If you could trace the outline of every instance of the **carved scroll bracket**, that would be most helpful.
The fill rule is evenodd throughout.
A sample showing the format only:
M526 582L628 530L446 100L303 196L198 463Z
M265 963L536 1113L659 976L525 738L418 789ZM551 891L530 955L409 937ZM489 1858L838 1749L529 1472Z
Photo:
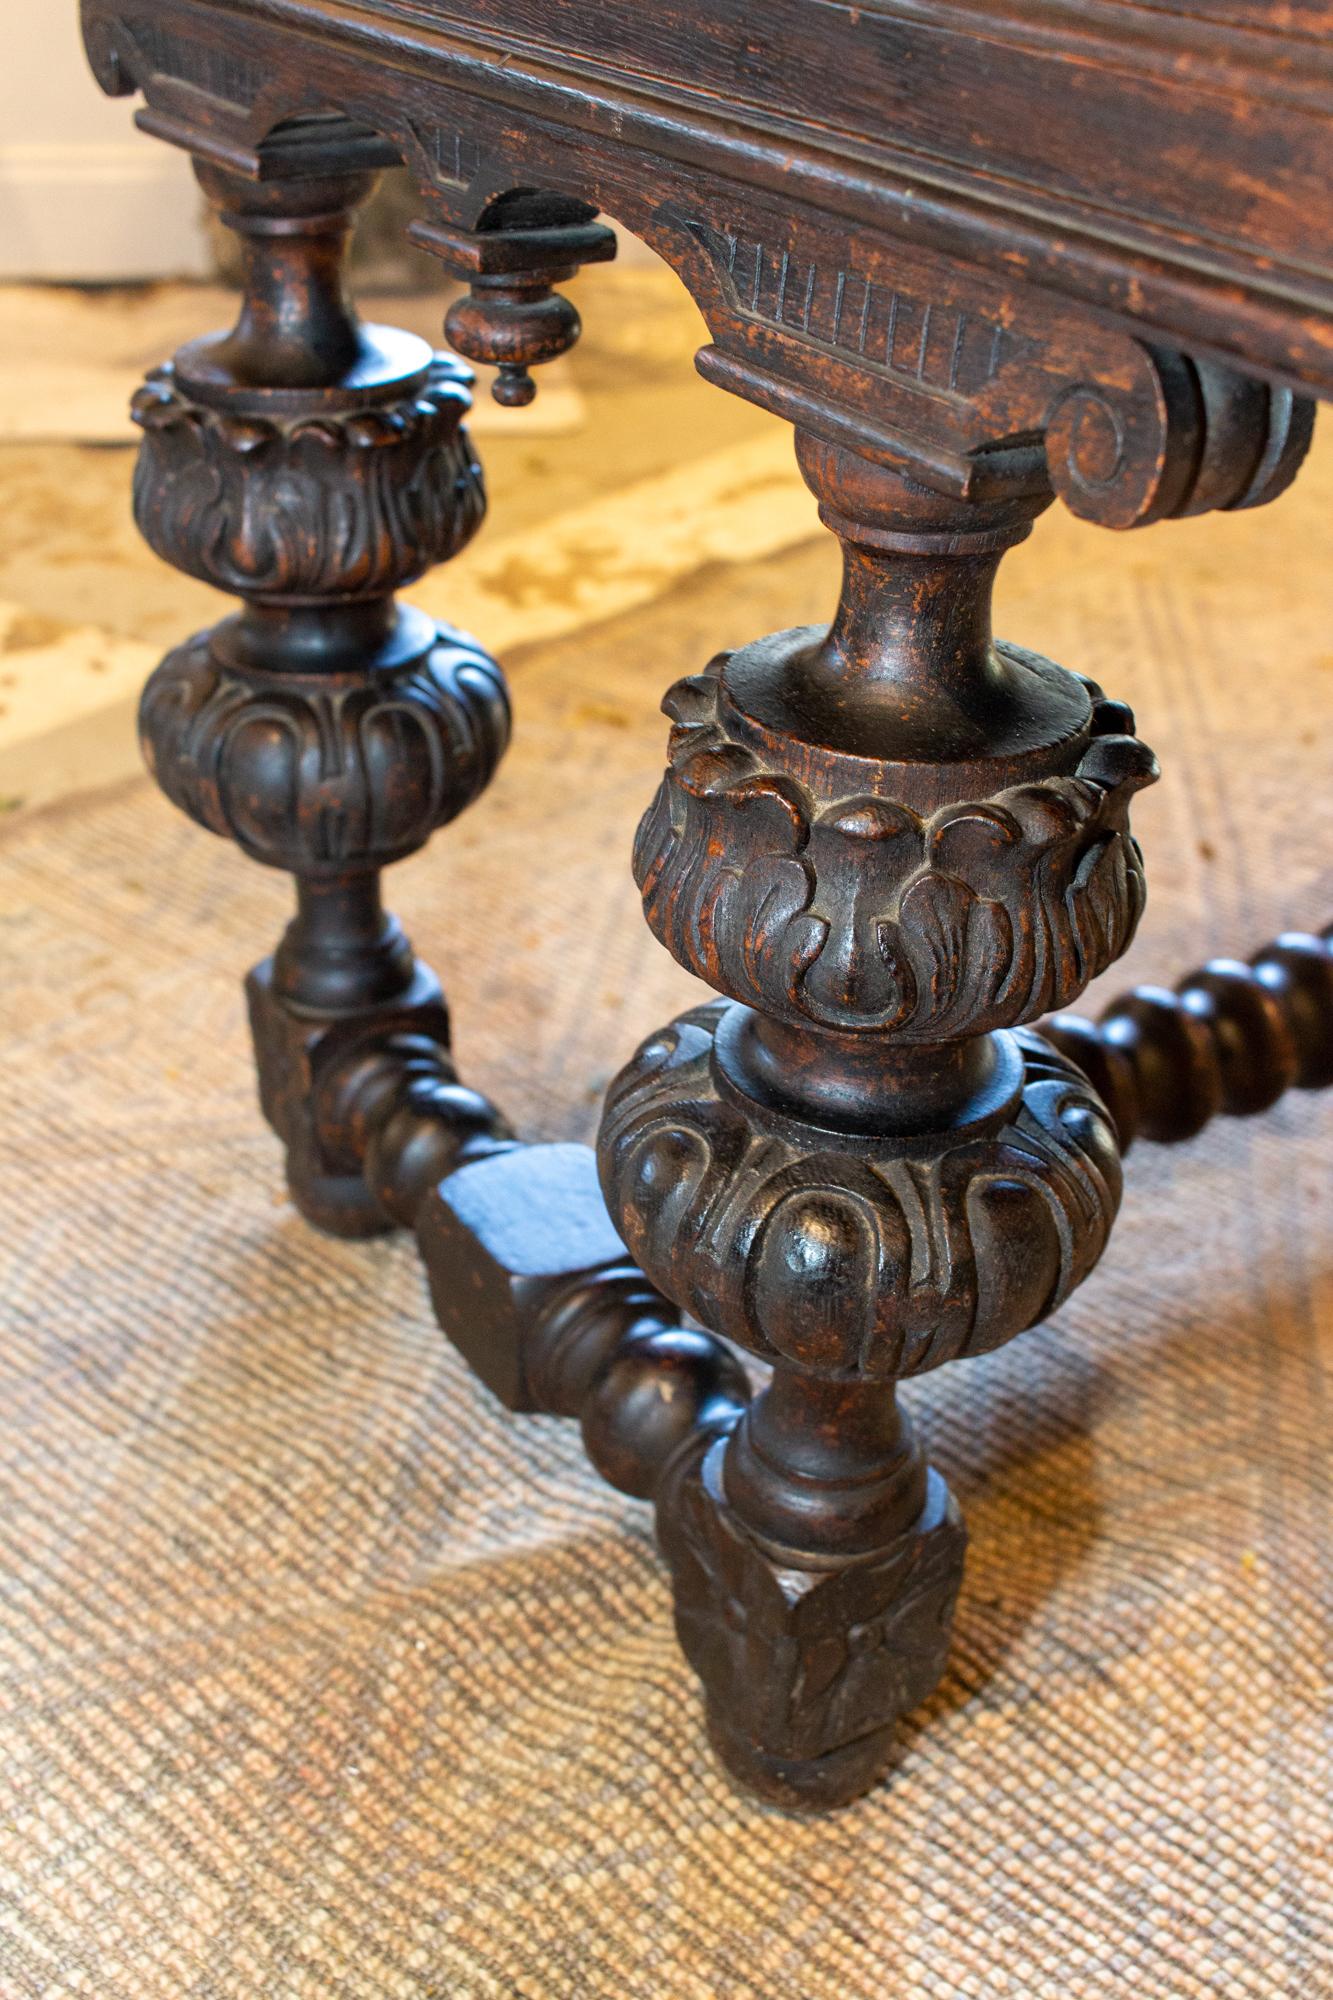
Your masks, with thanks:
M1128 333L1122 327L1046 293L869 232L839 233L792 212L752 213L739 228L697 199L690 210L662 217L680 240L675 254L708 319L715 342L698 357L705 378L760 403L804 429L965 500L1051 489L1079 516L1117 529L1195 513L1260 505L1286 489L1312 436L1313 402L1306 397Z
M1050 484L1075 514L1117 529L1216 510L1231 511L1264 504L1286 490L1302 463L1313 432L1314 406L1312 400L1186 355L1127 341L1133 351L1135 382L1131 395L1116 394L1095 381L1071 383L1059 392L1047 411L1044 438Z

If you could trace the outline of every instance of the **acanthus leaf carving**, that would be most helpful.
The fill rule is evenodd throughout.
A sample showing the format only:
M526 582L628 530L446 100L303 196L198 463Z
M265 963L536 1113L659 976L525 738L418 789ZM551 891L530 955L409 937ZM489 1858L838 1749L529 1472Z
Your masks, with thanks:
M742 1715L772 1756L799 1758L863 1755L869 1780L883 1754L882 1733L929 1694L945 1668L953 1607L961 1579L966 1536L957 1507L937 1474L928 1475L925 1506L913 1530L872 1561L847 1569L802 1570L755 1541L727 1503L724 1483L725 1444L706 1438L678 1459L658 1504L659 1535L675 1584L677 1629L684 1652L708 1689L713 1730Z
M759 1354L821 1375L892 1380L997 1347L1053 1311L1091 1271L1105 1245L1121 1194L1120 1158L1107 1112L1081 1072L1030 1030L1018 1033L1022 1086L984 1132L940 1142L929 1154L860 1139L852 1149L814 1128L789 1127L761 1118L719 1078L714 1046L732 1008L716 1000L688 1013L643 1045L610 1087L598 1150L604 1190L633 1256L658 1286L718 1332Z
M501 670L475 642L447 628L434 628L432 644L403 668L348 677L242 674L220 657L209 633L168 655L146 685L140 709L140 732L148 764L168 798L211 831L234 839L253 859L313 877L351 867L383 866L412 851L481 794L508 743L509 711Z
M989 799L948 805L924 817L898 801L870 796L820 801L789 773L766 770L758 752L729 733L719 662L672 690L665 706L675 720L668 772L639 829L634 864L650 926L683 965L726 994L782 1018L842 1030L872 1030L910 1042L937 1041L1025 1021L1064 1005L1127 947L1143 905L1143 866L1127 824L1130 798L1157 775L1152 753L1131 733L1132 717L1093 686L1092 737L1073 772L1006 788Z
M483 480L463 420L469 405L470 370L443 354L432 357L419 382L389 402L292 418L227 412L185 393L170 363L154 372L133 399L132 413L144 434L134 485L136 520L146 539L166 560L228 592L255 598L316 600L328 595L379 597L457 552L477 529L486 507Z

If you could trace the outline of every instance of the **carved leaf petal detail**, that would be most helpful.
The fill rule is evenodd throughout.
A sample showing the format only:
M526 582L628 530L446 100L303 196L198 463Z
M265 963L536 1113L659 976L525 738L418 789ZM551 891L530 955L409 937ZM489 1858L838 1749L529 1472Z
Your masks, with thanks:
M1144 877L1127 819L1130 797L1157 775L1151 752L1134 738L1096 732L1128 717L1095 689L1091 739L1075 773L1009 788L991 798L950 805L923 819L903 804L874 796L820 802L790 772L766 770L754 748L727 735L715 662L708 673L679 684L666 699L668 712L689 720L673 733L672 762L640 828L635 867L650 927L683 965L729 996L784 1019L841 1030L874 1030L913 1043L988 1031L1065 1006L1128 945L1142 909Z
M144 433L134 485L136 521L151 546L173 565L237 595L279 599L315 599L330 595L383 595L457 552L477 529L486 505L481 475L461 420L467 405L466 383L457 363L442 355L433 362L426 391L395 406L287 423L234 417L190 402L167 367L156 372L134 398L131 411Z
M910 1375L1001 1344L1054 1308L1091 1269L1105 1245L1121 1194L1120 1162L1107 1112L1082 1074L1030 1031L1019 1035L1027 1078L1019 1108L989 1131L922 1160L890 1150L835 1148L818 1132L756 1123L714 1075L711 1045L727 1006L717 1001L682 1018L665 1057L663 1036L654 1037L611 1084L598 1149L604 1192L633 1255L656 1285L715 1330L769 1359L782 1356L817 1374L882 1378Z
M213 656L206 634L168 655L144 688L139 729L148 764L168 797L210 831L234 839L256 860L311 875L347 864L383 865L412 851L475 798L486 785L508 741L509 710L500 669L472 642L443 627L425 658L397 673L324 685L240 675Z
M683 1648L722 1712L744 1715L757 1737L791 1757L812 1757L863 1739L924 1699L938 1681L947 1655L950 1617L961 1574L965 1535L956 1509L937 1475L931 1473L918 1538L900 1539L883 1559L847 1569L798 1571L748 1537L726 1503L722 1478L723 1449L713 1438L675 1460L658 1503L659 1535L675 1581L677 1628Z

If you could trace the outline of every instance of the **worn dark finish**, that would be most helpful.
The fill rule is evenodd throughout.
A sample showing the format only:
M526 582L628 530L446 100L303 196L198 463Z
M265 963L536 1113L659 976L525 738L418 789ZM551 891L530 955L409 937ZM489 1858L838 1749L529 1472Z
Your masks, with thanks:
M244 299L236 328L190 344L135 397L134 413L145 434L135 485L136 516L147 539L168 561L244 598L243 611L169 655L146 686L139 722L146 758L167 795L203 825L298 879L298 911L275 956L252 972L248 987L264 1110L286 1145L293 1196L313 1222L348 1235L393 1226L393 1204L366 1190L359 1167L360 1098L326 1083L353 1048L394 1035L424 1038L436 1086L471 1137L504 1130L484 1106L462 1103L447 1063L448 1019L440 989L380 902L379 870L415 849L483 790L508 740L508 702L500 670L474 641L395 603L394 590L466 543L485 511L481 474L461 422L469 405L469 372L411 336L361 323L341 292L341 257L353 205L372 185L368 174L312 172L259 184L207 164L199 172L205 190L244 242Z
M193 151L207 192L245 242L245 302L235 330L189 346L140 393L139 521L166 558L242 597L243 611L169 656L144 696L144 746L166 792L202 823L297 877L297 917L249 986L263 1100L305 1214L339 1233L415 1227L443 1327L507 1406L578 1416L593 1463L621 1490L655 1499L683 1644L703 1680L714 1741L736 1775L769 1798L806 1808L853 1797L889 1764L895 1724L941 1673L963 1557L962 1524L894 1400L899 1378L1002 1344L1054 1308L1094 1267L1116 1213L1122 1149L1330 1081L1328 940L1284 938L1245 968L1215 961L1171 994L1140 988L1093 1025L1060 1013L1131 938L1145 891L1128 808L1156 768L1113 687L1107 691L990 633L995 569L1053 500L1115 529L1271 501L1300 467L1318 394L1333 395L1333 16L1323 0L1282 9L999 0L673 0L663 9L519 0L83 0L86 42L104 88L143 94L142 125ZM466 372L403 335L359 324L338 277L349 212L379 165L408 162L424 197L416 238L470 287L447 321L456 348L497 368L497 399L522 404L579 326L562 284L615 247L601 213L620 219L676 267L709 323L703 374L795 424L801 467L845 556L834 619L739 648L672 689L669 765L634 854L648 922L677 958L723 995L649 1040L610 1089L595 1168L585 1148L519 1146L497 1110L456 1078L442 993L380 903L379 874L477 796L504 748L508 714L500 673L477 643L396 606L393 592L467 541L484 501L465 431ZM729 1340L772 1370L753 1399Z
M669 1541L687 1650L704 1678L714 1738L747 1782L792 1805L827 1805L868 1784L891 1758L894 1724L939 1674L963 1558L962 1530L895 1405L897 1379L1001 1344L1054 1308L1097 1262L1120 1200L1115 1132L1085 1077L1034 1036L1011 1033L1058 996L1068 1000L1128 943L1142 904L1142 868L1126 822L1130 796L1157 774L1125 708L1047 661L992 641L989 598L999 561L1045 504L1043 494L959 501L803 436L799 459L845 551L843 594L832 626L780 634L716 662L710 674L671 691L671 766L641 828L635 862L649 923L680 960L731 998L688 1015L645 1045L609 1090L599 1149L608 1207L648 1276L710 1326L773 1364L773 1379L726 1443L697 1464ZM769 1659L766 1703L753 1701L756 1649Z
M629 1262L600 1197L593 1153L578 1145L516 1147L459 1173L432 1190L417 1216L417 1231L440 1323L491 1390L512 1410L540 1411L579 1419L589 1457L607 1482L637 1497L650 1498L676 1450L733 1425L750 1392L745 1374L728 1349L709 1335L681 1327L679 1313Z
M451 346L471 360L498 368L492 394L502 406L521 407L533 401L537 386L530 367L565 353L577 339L582 326L573 304L553 288L587 263L607 261L616 253L614 232L599 222L588 204L517 192L489 206L477 231L453 230L431 222L416 222L409 233L418 246L438 256L444 267L469 281L469 295L452 306L444 329Z

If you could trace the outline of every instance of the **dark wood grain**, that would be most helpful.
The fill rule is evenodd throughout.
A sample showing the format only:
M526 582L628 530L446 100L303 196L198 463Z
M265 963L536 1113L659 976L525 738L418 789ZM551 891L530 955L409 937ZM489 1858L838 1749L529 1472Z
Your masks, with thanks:
M485 510L480 471L461 423L469 405L469 372L414 338L361 322L341 290L341 261L353 204L370 189L371 176L350 170L257 183L205 165L203 187L245 244L242 308L235 328L194 342L152 376L133 407L144 436L135 483L136 518L149 541L169 562L243 598L243 611L171 652L144 689L139 726L147 762L167 795L202 825L297 878L297 912L277 952L250 975L249 994L264 1109L285 1143L293 1195L310 1220L344 1235L392 1227L394 1209L364 1186L354 1116L329 1080L369 1038L420 1037L451 1084L444 996L380 901L379 873L464 809L486 785L507 742L510 712L501 671L476 642L396 603L394 590L467 542ZM469 1112L457 1142L499 1128L486 1106Z
M1013 1035L1059 992L1069 998L1128 944L1142 903L1142 875L1126 819L1131 796L1157 774L1125 708L1051 663L993 641L989 602L1001 556L1027 533L1044 499L944 500L901 476L803 436L800 464L844 550L843 594L832 626L775 634L672 691L672 763L640 831L636 865L650 924L681 962L728 996L652 1037L610 1087L599 1146L604 1193L634 1257L669 1297L773 1366L773 1379L724 1445L700 1460L678 1503L689 1534L670 1540L687 1648L704 1678L714 1736L740 1777L783 1803L835 1804L871 1782L892 1758L894 1721L923 1695L941 1664L964 1551L961 1530L896 1408L896 1380L1002 1344L1051 1310L1090 1272L1106 1242L1122 1187L1114 1129L1083 1075L1037 1037ZM765 1706L752 1700L757 1642L769 1655Z
M684 1647L702 1679L713 1741L741 1783L801 1810L840 1804L891 1763L896 1725L943 1671L966 1537L897 1402L899 1379L1001 1345L1052 1310L1095 1266L1119 1205L1121 1150L1330 1080L1328 942L1285 937L1246 967L1214 961L1172 993L1138 988L1094 1026L1060 1013L1045 1040L1027 1024L1072 1000L1127 947L1145 895L1128 809L1157 768L1117 695L992 634L996 568L1054 500L1112 529L1270 502L1299 471L1319 394L1333 395L1333 21L1327 1L1139 6L1116 0L670 0L661 9L597 0L83 0L87 48L104 89L143 95L142 125L194 153L206 191L246 246L238 326L189 346L140 393L139 525L165 558L242 598L242 612L170 654L144 695L144 748L164 790L202 824L297 878L297 916L248 985L263 1099L305 1215L339 1234L415 1228L443 1328L508 1407L577 1417L593 1464L622 1491L654 1499ZM709 326L702 373L795 425L802 469L845 561L833 619L743 645L672 688L669 761L633 864L655 935L722 996L649 1038L610 1087L597 1150L525 1146L455 1071L443 993L380 902L379 875L479 795L506 743L505 685L480 644L399 606L394 592L469 540L484 508L461 365L356 317L339 276L349 216L379 166L404 160L421 190L415 239L469 285L447 322L457 347L498 367L498 400L523 404L580 327L564 281L615 247L601 214L623 221L675 267ZM732 1342L770 1370L754 1396Z
M581 197L644 235L692 282L673 211L703 199L712 226L769 239L771 221L837 234L990 273L1031 307L1063 297L1140 332L1326 391L1333 378L1333 203L1329 132L1333 61L1318 15L1299 28L1131 6L822 5L818 0L772 0L764 9L681 0L653 11L606 0L576 10L532 0L488 0L479 8L278 0L85 0L88 42L106 86L146 91L148 127L231 164L256 163L291 117L339 111L407 160L449 224L471 227L495 194L530 186Z

